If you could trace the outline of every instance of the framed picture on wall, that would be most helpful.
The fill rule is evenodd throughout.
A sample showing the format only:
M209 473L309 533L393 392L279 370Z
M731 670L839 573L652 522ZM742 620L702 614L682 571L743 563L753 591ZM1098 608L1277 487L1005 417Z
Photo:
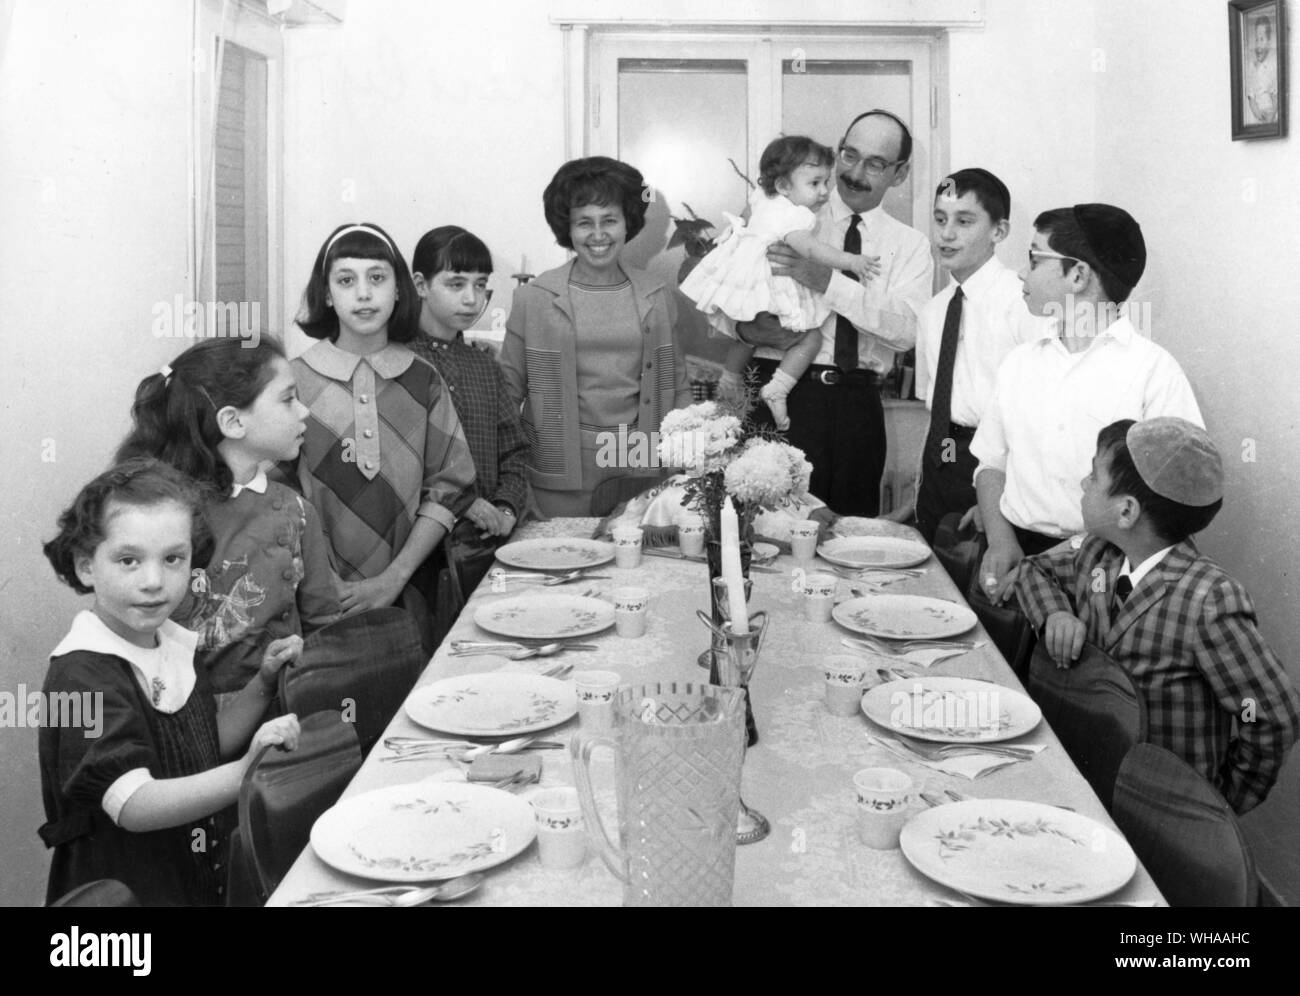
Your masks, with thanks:
M1231 0L1229 7L1230 66L1231 74L1231 136L1233 140L1285 137L1286 133L1287 111L1287 40L1284 0Z

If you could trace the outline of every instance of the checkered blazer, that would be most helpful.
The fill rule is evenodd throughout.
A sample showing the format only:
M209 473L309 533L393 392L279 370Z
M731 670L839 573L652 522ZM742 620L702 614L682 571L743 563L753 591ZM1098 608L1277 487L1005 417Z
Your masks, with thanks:
M1124 560L1123 552L1098 537L1089 536L1023 561L1015 587L1022 607L1039 631L1050 614L1063 610L1079 618L1087 628L1086 638L1112 656L1128 673L1147 702L1150 740L1183 758L1220 790L1237 812L1243 813L1263 801L1276 778L1288 749L1300 733L1300 697L1286 673L1257 632L1255 611L1246 589L1186 540L1172 548L1112 613L1114 584Z

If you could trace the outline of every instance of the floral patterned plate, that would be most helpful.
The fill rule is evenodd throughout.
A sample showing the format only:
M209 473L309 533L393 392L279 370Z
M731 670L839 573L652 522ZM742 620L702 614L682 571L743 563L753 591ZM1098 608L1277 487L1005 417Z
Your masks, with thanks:
M614 556L613 544L589 539L563 537L559 538L542 538L518 541L502 546L496 554L498 560L508 566L523 569L543 571L569 571L595 566L609 562Z
M818 554L830 563L849 568L907 568L923 563L931 556L931 549L923 542L889 536L850 536L831 539L818 547Z
M595 597L554 594L527 594L482 604L475 612L474 621L481 628L493 634L519 639L556 640L589 635L603 631L615 623L614 608L611 603Z
M524 850L536 836L536 821L528 801L501 790L466 783L426 781L380 789L345 799L321 815L311 830L311 845L319 857L333 868L352 875L392 882L421 882L450 878L498 865Z
M571 683L534 674L491 672L443 679L415 689L407 699L404 707L407 714L417 724L433 730L465 736L511 736L546 729L564 722L577 712L576 694Z
M893 733L921 740L944 743L991 743L1017 738L1033 730L1042 720L1041 708L1021 692L991 682L946 676L924 675L919 677L887 682L868 689L862 698L861 709L869 719Z
M917 639L941 639L965 633L977 624L977 616L966 606L933 597L896 594L879 594L850 599L835 605L832 614L835 621L849 629L866 635L900 640Z
M1086 816L1044 804L1025 801L984 799L944 805L918 813L903 827L900 844L905 857L922 873L941 884L983 899L1026 905L1060 905L1092 901L1122 888L1136 871L1136 857L1122 836Z

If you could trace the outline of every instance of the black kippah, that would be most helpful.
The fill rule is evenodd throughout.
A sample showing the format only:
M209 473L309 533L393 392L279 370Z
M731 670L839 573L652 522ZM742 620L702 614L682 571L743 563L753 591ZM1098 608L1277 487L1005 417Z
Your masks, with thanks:
M1111 205L1095 203L1075 205L1073 209L1074 216L1095 258L1130 288L1136 285L1144 272L1146 260L1146 247L1139 225L1127 211Z

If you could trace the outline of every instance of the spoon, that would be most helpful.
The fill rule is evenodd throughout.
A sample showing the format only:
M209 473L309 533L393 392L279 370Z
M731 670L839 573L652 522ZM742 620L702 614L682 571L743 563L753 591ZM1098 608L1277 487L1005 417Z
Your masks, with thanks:
M433 885L421 887L399 886L387 886L374 889L330 894L315 894L302 900L295 901L290 905L315 907L354 902L376 902L393 907L414 907L433 900L447 902L460 898L478 889L486 879L482 873L471 873Z

